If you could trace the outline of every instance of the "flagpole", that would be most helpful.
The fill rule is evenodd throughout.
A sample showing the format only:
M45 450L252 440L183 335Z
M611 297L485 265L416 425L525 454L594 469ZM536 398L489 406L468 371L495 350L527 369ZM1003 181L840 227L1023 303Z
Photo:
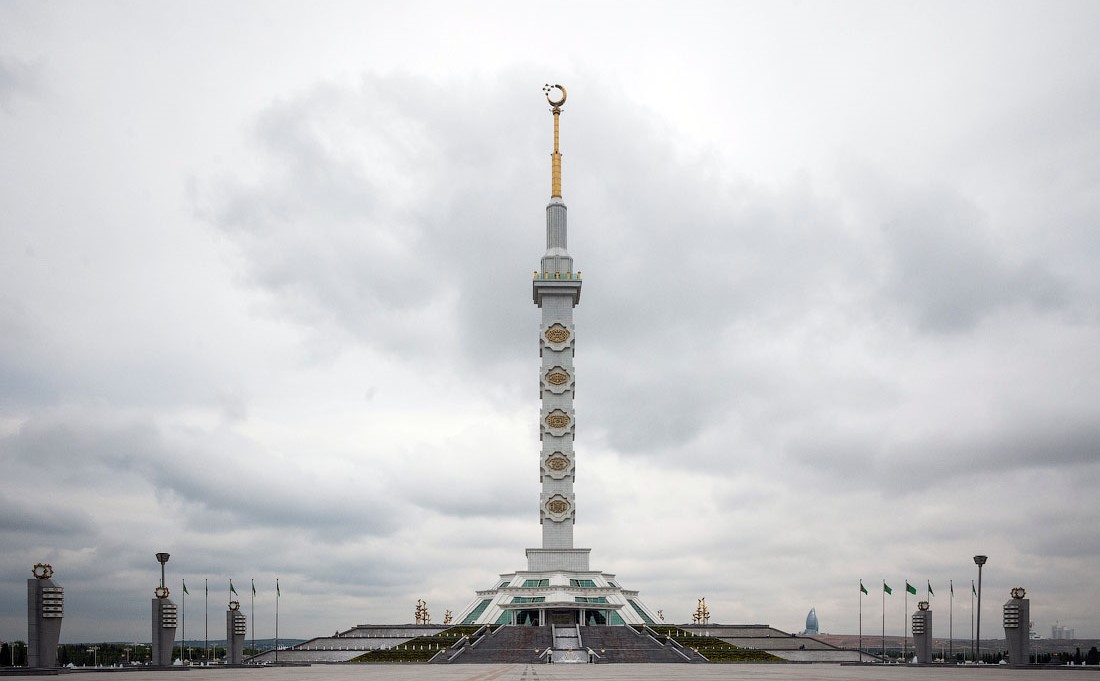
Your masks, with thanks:
M886 584L883 579L882 602L882 661L885 665L886 660L885 649L885 606Z
M209 593L208 582L208 578L204 578L205 622L204 659L204 665L209 665L209 630L208 607Z
M187 660L186 659L186 588L185 581L183 581L183 587L181 595L182 602L181 605L181 615L182 633L183 631L181 642L181 661Z
M279 603L281 595L278 579L277 580L277 593L276 608L275 631L275 661L278 662L279 636L278 632L279 614Z
M953 580L950 580L949 621L949 653L953 665L955 661L953 654Z
M926 580L926 600L931 606L931 599L934 594L930 585L930 580ZM929 640L933 642L934 646L934 638L931 625L927 633ZM915 631L914 634L914 649L916 655L916 650ZM934 651L932 654L934 660ZM942 650L941 652L941 658L942 656ZM918 607L919 609L919 602Z
M256 654L254 610L254 601L256 593L254 582L254 579L251 579L251 607L250 622L252 633L252 645L253 655Z
M862 662L862 599L864 588L860 579L859 586L860 591L859 594L859 645L857 657L859 662Z
M907 651L908 629L908 622L907 615L908 611L907 606L907 598L909 591L909 584L907 580L905 582L906 589L905 590L905 598L903 608L903 654L902 658L904 663L908 663Z

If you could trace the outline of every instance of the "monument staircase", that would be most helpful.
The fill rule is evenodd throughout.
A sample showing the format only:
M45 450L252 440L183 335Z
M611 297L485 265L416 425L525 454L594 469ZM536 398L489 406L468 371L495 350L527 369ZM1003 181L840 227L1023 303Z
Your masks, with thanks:
M589 626L583 628L583 641L585 648L595 652L597 663L668 663L707 662L705 658L689 649L679 645L674 641L660 641L653 631L641 631L629 626Z
M537 663L545 661L539 656L553 644L551 627L522 626L502 626L489 632L485 626L474 635L460 641L449 649L441 652L432 659L432 663L472 663L477 664L500 663Z
M548 626L502 626L491 632L484 627L473 635L466 637L447 650L441 651L431 659L432 663L456 663L477 664L500 663L545 663L548 652L554 663L675 663L708 662L707 658L680 643L649 628L639 630L629 626L587 626L552 625Z

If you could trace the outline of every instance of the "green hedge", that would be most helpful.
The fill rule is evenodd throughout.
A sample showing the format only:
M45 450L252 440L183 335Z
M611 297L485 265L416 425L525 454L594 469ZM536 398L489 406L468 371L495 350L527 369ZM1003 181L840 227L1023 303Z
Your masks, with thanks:
M389 649L381 649L370 651L351 660L354 663L387 662L427 662L441 650L449 648L455 644L459 638L473 634L481 626L459 625L442 631L432 636L418 637Z
M664 626L655 626L650 628L660 633L659 640L663 641L670 638L686 648L690 648L695 650L712 662L783 662L782 658L777 657L766 651L754 649L741 648L716 637L692 635L676 627Z

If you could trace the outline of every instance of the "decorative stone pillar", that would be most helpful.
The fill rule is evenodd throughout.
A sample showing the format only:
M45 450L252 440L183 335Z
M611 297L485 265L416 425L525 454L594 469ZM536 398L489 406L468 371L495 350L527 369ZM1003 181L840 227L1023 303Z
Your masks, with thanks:
M64 589L52 581L53 569L51 565L44 563L37 563L32 570L33 578L27 580L28 596L28 656L27 663L29 668L52 668L57 666L57 652L63 613Z
M1011 599L1003 605L1003 623L1007 645L1009 650L1009 663L1014 666L1029 665L1030 649L1029 637L1030 633L1030 618L1029 599L1025 599L1026 591L1021 586L1011 589Z
M918 609L912 616L912 631L917 662L921 664L927 664L932 662L932 617L929 601L919 601Z
M154 591L155 596L151 603L151 630L152 652L151 665L156 666L171 666L173 662L173 653L174 641L177 625L177 606L168 599L169 591L165 585L164 572L164 566L169 558L169 553L157 553L156 556L161 565L161 583Z
M227 664L234 665L244 664L244 646L247 633L247 620L244 614L240 612L240 603L233 599L228 605L226 625L227 655Z

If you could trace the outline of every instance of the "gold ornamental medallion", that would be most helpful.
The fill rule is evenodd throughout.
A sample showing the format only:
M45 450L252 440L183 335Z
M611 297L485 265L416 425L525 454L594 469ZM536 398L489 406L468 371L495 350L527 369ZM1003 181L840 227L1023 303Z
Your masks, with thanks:
M567 501L560 499L553 499L547 503L547 508L551 513L560 515L564 513L569 509L569 505Z
M547 382L553 385L559 386L565 384L568 380L568 375L564 371L554 370L547 375Z
M549 427L555 429L559 429L566 428L570 422L570 416L559 410L550 413L546 418L546 422Z
M547 340L552 343L558 344L566 342L570 337L570 332L565 327L556 324L547 329L544 335Z
M560 471L565 470L569 464L569 460L562 455L556 453L547 460L546 464L549 469L556 471Z

